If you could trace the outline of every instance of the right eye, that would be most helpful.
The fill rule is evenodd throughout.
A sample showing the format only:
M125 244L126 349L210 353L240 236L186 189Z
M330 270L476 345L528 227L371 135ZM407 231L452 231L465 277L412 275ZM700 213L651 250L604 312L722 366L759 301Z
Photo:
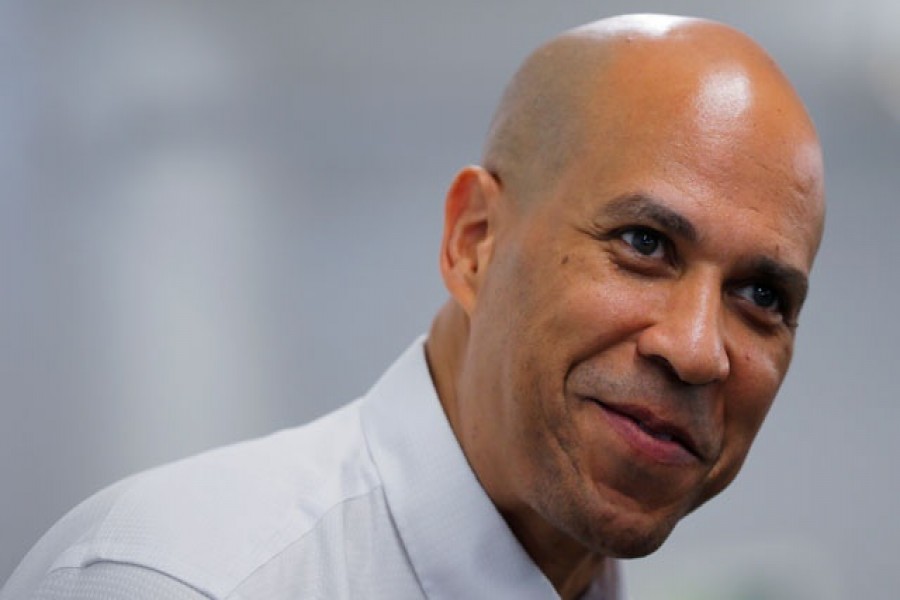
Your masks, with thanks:
M633 249L638 253L644 256L654 258L665 258L666 254L666 240L664 236L653 229L645 228L632 228L620 232L620 238Z

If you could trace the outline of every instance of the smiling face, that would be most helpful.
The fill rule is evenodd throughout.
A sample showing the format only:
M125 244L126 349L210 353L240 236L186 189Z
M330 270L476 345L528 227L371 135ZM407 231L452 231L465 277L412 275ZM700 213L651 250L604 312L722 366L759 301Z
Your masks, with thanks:
M814 132L792 92L770 65L725 61L717 65L676 62L642 70L650 88L633 72L649 58L636 50L607 70L604 82L627 79L632 85L617 88L618 101L597 114L582 112L583 141L540 198L517 198L503 182L509 174L498 168L493 188L485 186L485 228L471 230L489 240L474 254L482 260L470 300L461 302L468 316L467 342L454 392L459 400L447 411L468 458L484 487L520 538L538 534L540 522L602 555L632 557L655 551L680 518L725 488L737 473L789 367L798 315L821 232L821 161Z
M726 180L717 182L695 177L670 177L662 184L654 171L638 164L589 176L576 168L563 180L553 197L526 210L497 245L472 322L473 362L492 368L477 379L476 388L491 389L498 403L486 402L475 417L481 437L493 438L502 460L489 466L514 505L516 497L574 537L615 555L638 556L657 548L680 517L725 487L737 472L787 370L791 357L797 316L812 255L815 225L797 218L798 200L791 195L796 186L785 185L779 197ZM745 190L727 200L722 190Z

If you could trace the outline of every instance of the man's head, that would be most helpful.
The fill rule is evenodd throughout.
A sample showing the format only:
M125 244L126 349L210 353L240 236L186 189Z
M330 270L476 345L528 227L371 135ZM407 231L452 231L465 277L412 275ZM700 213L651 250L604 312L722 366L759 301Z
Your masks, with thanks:
M628 557L644 555L659 547L680 518L725 488L738 471L787 370L806 283L822 233L824 212L822 162L816 133L799 99L774 63L751 39L721 24L701 20L645 15L604 20L567 32L533 53L506 91L491 128L482 166L461 170L448 193L440 268L453 299L437 318L428 347L439 394L464 451L484 487L529 552L540 553L543 539L569 540L597 555Z

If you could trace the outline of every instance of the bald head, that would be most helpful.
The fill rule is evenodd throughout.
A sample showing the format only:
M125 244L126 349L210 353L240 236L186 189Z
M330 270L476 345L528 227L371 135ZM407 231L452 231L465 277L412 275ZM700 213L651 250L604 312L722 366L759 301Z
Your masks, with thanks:
M678 144L686 131L706 134L708 143L735 144L734 134L753 128L765 133L770 143L798 143L804 147L799 160L810 161L808 186L821 187L821 159L815 130L798 96L772 59L753 40L733 28L708 20L662 15L630 15L601 20L567 31L538 49L525 62L506 89L491 125L482 161L486 169L497 174L510 193L521 200L541 195L555 182L566 165L588 145L605 144L612 154L620 144L636 144L647 138Z

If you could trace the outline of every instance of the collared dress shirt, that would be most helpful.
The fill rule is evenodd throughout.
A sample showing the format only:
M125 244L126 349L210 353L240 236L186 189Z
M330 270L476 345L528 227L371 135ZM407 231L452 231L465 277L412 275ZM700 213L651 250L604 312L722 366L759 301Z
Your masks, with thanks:
M206 453L130 477L93 496L65 516L35 546L0 592L0 600L113 599L146 600L255 599L263 600L300 599L548 599L559 598L551 584L523 550L473 474L445 416L431 382L421 337L407 350L364 397L308 425ZM585 593L585 600L619 599L617 568L610 560L610 569Z

